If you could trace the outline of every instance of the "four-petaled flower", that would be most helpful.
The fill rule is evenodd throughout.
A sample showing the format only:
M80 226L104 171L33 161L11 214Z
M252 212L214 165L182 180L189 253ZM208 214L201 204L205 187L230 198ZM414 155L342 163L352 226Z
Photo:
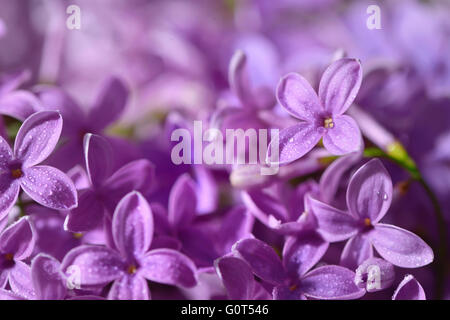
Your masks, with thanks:
M108 294L108 299L149 299L150 295L147 280L165 284L187 287L192 287L196 285L196 269L194 264L188 257L172 249L161 249L149 250L153 237L153 216L149 205L139 192L131 192L120 201L114 214L112 222L112 242L109 247L93 245L83 245L71 250L62 261L61 270L66 273L71 266L77 266L80 271L80 283L81 287L105 286L109 283L114 282Z
M310 202L311 209L317 219L318 230L327 241L334 242L349 239L341 255L341 265L354 269L365 260L373 256L373 246L384 259L397 266L407 268L417 268L431 263L434 258L432 249L418 236L406 230L392 225L379 223L389 209L392 197L392 180L379 159L373 159L364 165L352 176L347 189L346 199L348 212L340 210L312 198Z
M328 151L336 155L346 154L358 150L361 144L361 134L357 123L349 116L343 114L350 106L358 93L362 79L362 69L358 60L346 58L335 62L328 67L322 76L317 94L305 78L295 73L288 74L280 80L277 90L277 98L282 107L290 114L296 118L303 120L298 124L281 130L278 137L279 149L279 160L274 159L276 155L268 154L267 162L278 162L282 164L288 163L298 159L308 152L323 138L323 144ZM268 150L273 149L269 146Z
M69 210L77 206L77 192L72 180L59 170L50 166L38 165L50 155L58 142L62 127L62 120L59 113L52 111L43 111L34 114L27 118L19 130L15 141L14 152L5 140L0 136L0 220L5 216L16 202L21 188L29 196L41 205L58 210Z

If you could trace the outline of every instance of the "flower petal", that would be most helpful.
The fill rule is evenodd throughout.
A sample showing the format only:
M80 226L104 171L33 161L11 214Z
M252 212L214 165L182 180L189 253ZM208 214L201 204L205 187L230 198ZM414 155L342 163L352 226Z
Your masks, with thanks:
M342 114L348 109L354 100L360 88L362 80L362 69L359 60L354 59L344 58L332 63L325 71L322 76L319 86L319 97L322 104L327 111L335 115Z
M104 82L96 101L89 113L88 119L92 119L92 126L100 131L119 118L119 117L125 108L129 93L129 92L124 83L119 79L115 77L111 77Z
M10 179L10 173L0 175L0 220L6 217L16 202L17 201L20 189L20 185L19 181Z
M86 165L88 176L91 182L95 186L99 186L103 184L107 178L109 178L112 172L111 171L113 164L112 165L113 154L112 149L108 141L104 138L98 135L94 135L89 133L84 136L84 153Z
M114 214L112 224L112 229L113 237L116 247L120 253L130 261L146 252L150 246L153 236L153 230L154 226L152 213L149 205L143 196L137 192L131 192L122 199L119 203Z
M97 197L95 193L92 189L86 189L79 192L78 206L70 211L67 216L64 226L66 230L73 232L83 232L92 230L99 226L100 222L101 222L105 212L105 209L102 203Z
M249 237L253 226L254 219L253 217L244 206L236 206L228 212L221 222L221 226L218 232L218 242L221 249L221 253L226 254L230 252L233 245L238 241L245 238Z
M0 136L0 169L4 170L8 169L9 164L13 158L13 153L8 143L4 138Z
M361 167L351 178L347 191L347 204L349 212L354 216L362 219L369 218L372 224L381 220L389 208L392 200L392 182L389 174L379 159L373 159Z
M250 105L247 103L251 101L251 92L249 78L246 67L247 65L247 58L244 52L238 49L233 55L230 62L228 74L228 79L231 89L234 93L246 106Z
M245 239L240 241L239 241L234 245L233 250L236 254L247 262L250 266L254 274L260 278L272 284L277 285L282 284L287 278L285 270L276 252L267 244L257 239Z
M0 300L26 300L25 298L19 295L18 295L13 292L8 290L0 289Z
M434 260L434 255L432 249L418 236L411 232L392 225L382 224L377 224L370 236L370 239L377 252L386 260L397 266L407 268L416 268L424 266L430 263Z
M361 234L357 234L348 240L341 254L340 263L343 266L352 270L354 270L362 263L369 258L373 257L373 248L371 243L366 235Z
M254 189L252 190L244 191L241 196L244 203L250 212L261 222L266 225L270 227L270 218L271 216L275 219L283 222L287 220L289 215L287 210L284 204L280 202L280 200L268 193L262 191L258 189Z
M138 275L132 276L124 276L117 280L115 280L108 294L108 300L150 300L150 293L146 279L145 279Z
M211 266L214 260L218 258L220 255L217 251L212 234L202 228L198 227L194 227L189 227L178 230L178 238L182 245L182 251L190 258L194 261L197 266L202 267Z
M300 158L314 148L321 138L322 134L315 126L307 122L301 122L293 126L281 130L278 135L274 135L268 147L269 151L265 162L273 164L287 164ZM270 152L278 148L272 146L273 143L278 143L279 155L274 155Z
M74 208L78 205L77 192L72 180L59 170L49 166L34 166L24 170L24 176L21 181L21 187L31 198L40 204L49 208L57 210L69 210Z
M5 95L0 96L0 114L9 116L17 119L23 121L28 117L40 109L41 105L39 101L36 96L29 92L22 90L17 90L9 93Z
M67 289L64 285L62 275L60 272L60 263L54 258L48 255L41 253L33 259L31 267L31 275L34 288L38 299L43 300L61 300L65 298Z
M192 287L196 285L197 281L196 268L193 262L186 256L174 250L168 249L158 249L148 252L140 261L141 265L140 274L147 279L155 282L172 285L186 287Z
M407 275L402 281L397 288L394 293L392 299L395 300L426 300L426 296L423 288L417 280L411 275Z
M283 285L282 286L278 286L274 288L272 293L273 295L273 299L276 300L307 300L301 289L297 288L293 290L292 291L290 287Z
M289 73L281 79L276 90L277 94L277 98L282 107L293 116L304 121L313 121L317 115L323 110L317 94L305 78L296 73Z
M307 195L310 209L316 218L318 226L318 231L324 238L326 240L330 242L334 242L346 240L354 235L358 232L357 221L350 215L348 213L335 208L317 200Z
M9 275L9 283L11 288L14 293L19 295L29 300L36 299L36 293L33 287L31 277L31 268L26 264L21 261L16 261L14 267L10 270Z
M28 217L24 217L19 220L7 228L1 233L0 238L0 252L7 254L12 254L15 261L23 260L29 257L33 251L35 244L36 240L36 236L34 228L29 221Z
M361 288L365 288L367 292L374 292L386 289L391 286L395 279L395 273L394 266L390 263L382 259L378 258L370 258L366 260L356 269L355 282L356 285Z
M327 129L327 130L323 137L323 143L325 148L331 153L337 155L341 155L346 154L357 151L361 148L362 138L360 130L357 124L354 119L349 116L345 115L340 115L333 118L334 127Z
M85 286L89 287L105 285L122 277L126 266L119 255L113 250L103 246L87 245L83 245L73 249L67 253L61 264L61 269L69 279L72 275L80 278L76 279L82 287Z
M289 237L286 241L283 250L283 262L284 266L291 278L299 278L305 274L310 269L323 257L328 248L328 244L317 232L309 231L295 237Z
M188 174L184 174L178 178L171 190L169 198L168 218L172 226L176 228L181 226L185 226L190 224L194 218L196 214L197 199L195 182L192 180Z
M50 111L41 111L32 115L26 119L19 130L15 141L14 152L16 157L22 161L24 167L29 167L40 163L50 155L58 142L61 132L63 124L63 120L58 112Z
M229 299L234 300L248 300L253 299L253 294L255 287L255 280L249 265L244 260L230 256L221 258L215 261L215 265L216 271L222 281L224 286L227 291Z
M315 269L304 276L301 281L300 286L306 296L311 298L329 300L329 299L338 300L358 299L365 294L365 290L357 287L354 282L355 273L348 269L340 266L330 265L321 267Z

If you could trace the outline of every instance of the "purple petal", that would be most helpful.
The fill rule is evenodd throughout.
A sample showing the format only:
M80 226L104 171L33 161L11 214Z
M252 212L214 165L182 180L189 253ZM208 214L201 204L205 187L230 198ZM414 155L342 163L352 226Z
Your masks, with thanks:
M140 160L133 161L125 165L118 170L106 181L105 186L110 199L114 200L107 209L114 210L118 200L124 197L131 190L141 192L142 194L146 194L153 188L155 181L154 174L155 176L154 166L150 161L142 159ZM109 208L112 206L113 204L113 208Z
M423 288L417 280L411 275L407 275L402 281L396 289L392 298L394 300L426 300L426 296Z
M357 124L351 116L344 115L336 116L333 119L334 126L332 128L328 128L326 132L323 137L323 143L325 148L331 153L337 155L341 155L346 154L357 151L361 148L362 138L360 130Z
M251 93L249 79L246 68L247 64L247 58L244 52L239 50L234 53L231 59L229 67L228 75L228 79L231 89L242 102L247 106L251 98Z
M268 147L269 152L266 161L268 163L275 163L284 164L289 163L298 159L313 149L322 137L322 133L314 125L307 122L301 122L293 126L284 129L280 131L278 136L273 137ZM273 143L279 143L279 152L278 163L276 160L276 155L272 155L271 152Z
M277 99L284 109L293 116L304 121L313 121L317 115L323 111L317 94L305 78L296 73L289 73L281 79L276 90L277 94Z
M274 285L282 284L287 278L285 270L277 254L270 246L259 240L255 239L245 239L236 243L233 248L234 252L248 263L252 269L253 273L260 278Z
M120 201L114 214L112 224L112 231L115 244L119 252L130 261L146 252L150 246L153 236L153 230L154 226L152 213L149 205L140 193L136 192L131 192Z
M347 205L350 213L354 216L362 219L369 218L372 224L376 223L381 220L389 208L392 200L392 182L389 174L382 164L380 160L374 159L362 166L351 178L347 191Z
M374 292L386 289L391 286L395 279L395 273L394 266L390 263L382 259L378 258L370 258L366 260L356 269L355 282L356 285L361 288L365 288L369 292Z
M0 300L26 300L25 298L21 296L16 294L13 292L8 290L0 289Z
M328 243L320 235L315 232L307 232L295 237L289 237L286 241L283 250L283 264L288 273L291 278L300 278L310 269L316 264L317 264L324 255L328 248Z
M147 279L155 282L172 285L186 287L193 287L197 284L196 268L193 262L186 256L174 250L168 249L157 249L149 252L140 261L141 265L140 274Z
M29 167L38 164L47 158L51 154L59 140L63 124L61 116L58 112L50 111L42 111L34 114L25 120L18 132L15 142L14 151L16 157L22 161L24 167Z
M357 234L348 240L342 252L340 260L340 265L348 268L354 270L362 263L369 258L373 257L373 248L371 243L366 235L361 234Z
M253 299L253 295L255 284L255 280L252 272L248 264L241 259L233 257L224 257L217 260L215 264L216 271L221 279L230 299L233 300L248 300Z
M134 275L132 276L124 276L114 282L108 294L108 300L150 300L150 293L146 279L145 279L138 275Z
M343 114L350 106L354 100L359 90L362 79L362 69L359 60L346 58L336 61L327 68L322 76L319 87L319 94L320 100L325 109L332 114L337 115Z
M17 201L20 189L20 185L19 181L15 181L10 178L10 173L0 175L0 220L6 217L9 213L11 209Z
M34 288L38 299L45 300L62 300L66 295L66 288L64 285L60 271L60 263L55 258L41 253L33 259L31 267L31 275Z
M365 290L357 287L354 282L355 273L348 269L340 266L330 265L317 268L305 275L301 281L300 286L306 296L311 298L329 300L329 299L338 300L358 299L365 294Z
M12 254L15 261L23 260L29 257L33 251L36 241L36 237L34 228L29 221L27 217L23 217L3 231L0 236L0 251L5 254Z
M72 232L83 232L92 230L99 226L103 216L104 216L105 209L101 201L97 197L96 193L91 189L87 189L85 190L81 190L79 194L78 205L76 208L71 210L67 216L65 223L65 229Z
M34 113L39 110L41 105L39 100L34 95L29 92L21 90L17 90L9 93L0 97L0 114L6 115L17 119L23 121L28 117Z
M218 233L218 242L220 246L222 252L220 253L226 254L230 252L233 245L238 241L245 238L249 237L253 226L254 219L245 207L241 206L236 206L228 212L222 221L220 229Z
M99 130L103 129L118 119L125 108L129 93L123 82L119 78L112 77L103 83L103 84L96 102L91 109L88 118L92 120L92 126Z
M103 246L83 245L73 249L67 253L61 264L61 269L67 276L74 275L79 276L79 284L82 286L101 286L109 283L122 277L126 268L126 267L120 256L113 250Z
M32 283L31 272L31 268L26 264L20 261L16 261L14 267L10 270L9 275L9 283L13 292L29 300L36 299L36 293L33 287Z
M207 266L211 266L214 260L218 258L220 255L217 251L215 244L213 241L214 239L212 235L202 228L198 227L190 227L178 230L178 238L182 245L182 251L194 261L196 265L204 267Z
M49 208L57 210L69 210L74 208L78 205L77 192L72 180L62 172L55 168L48 166L34 166L24 170L24 176L21 181L21 187L31 198L40 204Z
M321 202L311 197L307 196L310 209L316 218L319 232L327 241L332 242L345 240L358 233L357 222L352 216L345 212Z
M256 189L254 190L250 190L242 193L242 199L244 203L250 212L261 222L270 227L270 217L283 222L287 220L289 214L288 214L287 210L280 200L268 193Z
M294 286L290 287L283 285L282 286L278 286L274 288L273 292L272 292L274 301L275 300L306 300L306 296L303 294L302 290Z
M89 134L89 133L84 136L84 153L86 165L88 176L91 182L95 186L99 186L103 184L106 179L110 177L111 173L113 157L112 149L108 141L104 138L98 135Z
M0 161L0 169L4 169L4 170L8 169L9 165L9 164L13 159L13 153L8 143L4 138L0 136L0 156L1 154Z
M197 199L195 182L192 180L188 174L184 174L178 178L171 190L169 198L168 219L172 226L177 227L182 226L186 226L190 224L194 218L196 214Z
M377 224L370 236L373 245L379 254L386 260L397 266L407 268L416 268L424 266L430 263L434 260L434 255L432 249L419 237L413 233L392 225L382 224Z

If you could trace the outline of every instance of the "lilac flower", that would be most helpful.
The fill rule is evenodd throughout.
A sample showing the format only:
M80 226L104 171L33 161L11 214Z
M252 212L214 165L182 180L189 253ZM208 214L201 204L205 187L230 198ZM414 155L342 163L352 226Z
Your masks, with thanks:
M148 250L152 242L154 229L152 212L149 205L142 195L136 192L131 192L120 201L114 214L112 222L112 229L113 247L108 247L92 245L83 245L71 250L63 260L61 268L65 274L70 266L77 266L80 270L80 281L81 287L105 286L109 283L114 282L108 294L108 299L149 299L150 295L147 280L165 284L187 287L193 287L196 283L196 269L194 263L184 255L172 249L164 249Z
M395 291L392 300L426 300L426 296L424 290L418 281L411 275L407 275L401 282Z
M35 243L35 232L33 227L30 223L27 218L22 218L8 227L0 235L0 288L5 288L8 282L14 294L25 295L27 299L33 297L23 294L28 286L27 280L29 280L30 272L30 267L25 263L23 261L30 257L33 251Z
M25 120L17 135L13 152L7 142L0 136L0 171L1 177L0 188L1 192L0 199L0 218L4 217L15 203L21 189L35 201L44 206L59 210L68 210L77 206L77 197L75 187L70 179L62 172L55 168L49 166L37 165L48 157L58 142L62 127L62 118L57 112L37 112Z
M328 67L322 76L319 87L318 96L305 78L295 73L291 73L282 78L277 89L277 97L280 104L289 114L301 120L299 124L283 129L279 134L279 146L280 150L279 163L283 164L291 162L301 157L312 149L323 137L323 143L326 149L333 154L340 155L359 150L361 139L361 134L358 126L352 118L342 114L350 107L358 92L362 78L362 69L358 60L345 58L335 62Z
M221 279L225 288L226 288L229 299L234 300L268 300L272 298L270 294L255 280L253 273L249 265L243 260L239 258L231 256L226 256L216 260L214 264L217 273Z
M373 247L386 260L397 266L407 268L417 268L431 263L434 258L433 251L424 241L414 234L408 231L392 225L379 223L388 210L392 199L392 182L388 173L380 161L375 158L362 166L352 177L347 190L347 201L348 212L337 209L315 199L311 198L310 205L318 223L318 230L327 241L334 242L349 239L341 255L341 265L354 269L365 260L373 256Z
M281 262L273 249L262 241L255 239L247 239L237 242L234 247L235 254L247 262L255 275L274 286L273 299L303 300L307 298L320 299L356 299L362 297L366 291L357 287L354 283L354 272L341 266L327 265L308 271L321 259L328 247L328 243L315 233L308 233L300 237L290 237L286 242L283 251L283 261Z
M82 232L91 230L99 226L104 218L110 217L116 206L123 196L132 190L140 191L147 194L152 188L154 181L154 167L149 161L144 159L130 162L112 174L112 161L111 148L108 142L103 137L91 134L86 134L84 141L84 151L86 167L90 183L90 187L79 191L79 206L69 212L65 225L66 229L75 232Z

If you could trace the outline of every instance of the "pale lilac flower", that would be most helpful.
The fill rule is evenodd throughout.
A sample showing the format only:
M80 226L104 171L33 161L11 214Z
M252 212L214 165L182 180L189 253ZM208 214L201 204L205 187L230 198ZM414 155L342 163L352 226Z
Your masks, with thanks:
M349 239L341 255L341 265L354 269L365 260L373 256L373 247L386 260L397 266L407 268L417 268L431 263L434 258L432 249L419 237L408 231L393 225L379 223L389 209L392 199L392 180L379 159L373 159L360 168L352 177L348 187L346 199L348 211L342 211L312 198L310 200L310 205L318 224L318 230L327 241L334 242Z
M277 89L277 98L282 107L290 114L302 122L284 129L279 134L279 163L284 164L296 160L314 148L321 138L326 149L333 154L340 155L359 150L361 142L361 134L358 126L355 121L344 113L351 105L357 95L362 79L362 69L358 60L345 58L335 62L328 67L322 76L317 94L305 78L295 73L291 73L282 78Z
M426 300L426 296L424 290L419 282L411 275L407 275L402 281L397 288L394 293L392 300Z
M28 290L30 275L30 267L23 261L30 257L33 251L35 243L35 232L33 227L28 220L28 218L22 218L8 227L0 235L0 288L4 288L8 283L14 293L27 298L33 298L32 293Z
M113 248L93 245L83 245L71 250L63 260L61 268L66 274L69 267L74 266L80 268L80 284L82 288L104 286L112 282L113 284L108 295L108 299L149 299L150 295L147 280L165 284L186 287L193 287L196 283L196 269L194 263L188 258L177 251L170 249L161 249L149 250L153 237L154 228L152 210L142 195L136 192L131 192L120 201L114 214L112 222L112 232Z
M77 206L77 196L74 184L64 173L53 167L40 165L51 153L57 144L59 139L62 127L62 119L58 112L41 111L32 115L24 122L17 135L13 151L5 140L0 136L0 174L1 178L0 187L0 217L4 217L15 203L21 189L35 201L44 206L58 210L69 210Z
M112 172L112 162L113 160L111 148L107 140L99 135L87 134L84 140L84 151L86 168L90 183L89 187L79 191L79 206L69 212L65 224L66 229L75 232L82 232L94 229L100 225L103 219L110 217L119 201L131 190L135 190L146 194L152 189L154 182L154 167L150 161L143 159L131 162L122 167L115 172Z
M319 267L309 271L312 267L318 263L328 248L328 243L315 233L308 233L302 236L288 238L283 249L283 258L281 262L275 251L268 245L258 239L247 239L237 242L234 247L235 254L247 262L255 275L274 286L273 299L303 300L307 298L320 299L356 299L361 297L365 294L365 290L357 287L354 283L354 272L341 266L330 265Z

